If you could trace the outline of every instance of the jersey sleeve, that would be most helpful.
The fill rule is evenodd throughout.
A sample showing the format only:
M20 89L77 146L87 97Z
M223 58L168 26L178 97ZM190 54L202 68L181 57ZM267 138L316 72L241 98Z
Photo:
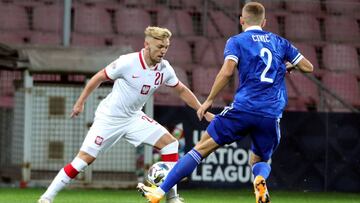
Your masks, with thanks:
M164 82L166 86L169 86L174 87L179 84L179 79L178 79L174 70L172 66L167 62L168 63L165 63L167 71L167 75Z
M120 57L111 63L106 67L105 67L104 71L108 79L115 80L118 78L121 78L124 74L126 69L125 66L124 59L121 55Z
M292 65L297 65L299 62L303 57L303 55L299 52L297 48L290 43L291 42L286 41L286 45L285 60L289 61Z
M224 60L230 59L238 63L239 57L240 55L239 50L237 46L235 38L232 37L227 40L224 51Z

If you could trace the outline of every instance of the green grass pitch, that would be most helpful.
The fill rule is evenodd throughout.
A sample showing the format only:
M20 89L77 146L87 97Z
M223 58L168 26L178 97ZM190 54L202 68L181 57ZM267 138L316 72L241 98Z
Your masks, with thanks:
M144 203L146 202L135 189L133 190L105 190L93 189L89 190L81 189L66 189L59 194L54 203ZM350 193L337 193L333 192L323 193L303 192L271 191L272 203L360 203L360 194ZM255 201L251 190L224 190L196 189L194 190L181 190L180 192L186 201L186 203L254 203ZM43 189L28 189L6 188L0 188L0 203L35 203L40 194L45 190Z

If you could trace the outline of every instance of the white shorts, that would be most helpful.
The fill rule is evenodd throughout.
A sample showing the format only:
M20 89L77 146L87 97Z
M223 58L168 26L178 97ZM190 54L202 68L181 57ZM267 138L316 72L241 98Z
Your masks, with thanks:
M94 123L89 130L80 150L85 152L89 154L94 157L97 157L98 154L109 149L115 144L123 137L130 143L136 147L142 143L149 144L153 146L160 137L169 132L161 125L141 111L131 117L127 118L113 118L107 117L99 118L95 117Z

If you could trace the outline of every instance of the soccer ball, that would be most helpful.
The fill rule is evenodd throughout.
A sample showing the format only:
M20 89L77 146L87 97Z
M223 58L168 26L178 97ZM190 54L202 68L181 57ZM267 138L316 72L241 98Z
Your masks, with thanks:
M164 162L158 162L154 164L149 168L148 173L146 179L149 184L153 186L160 186L160 185L165 179L171 168L170 165Z

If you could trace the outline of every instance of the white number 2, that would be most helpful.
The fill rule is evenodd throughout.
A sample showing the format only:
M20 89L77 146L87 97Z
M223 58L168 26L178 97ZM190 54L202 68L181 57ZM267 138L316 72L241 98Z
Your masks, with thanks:
M268 59L266 65L266 67L262 73L260 78L262 82L264 82L273 83L273 79L272 78L268 78L267 79L266 74L269 70L272 62L272 54L270 50L266 48L262 48L260 51L260 56L263 57L264 57L266 52Z

